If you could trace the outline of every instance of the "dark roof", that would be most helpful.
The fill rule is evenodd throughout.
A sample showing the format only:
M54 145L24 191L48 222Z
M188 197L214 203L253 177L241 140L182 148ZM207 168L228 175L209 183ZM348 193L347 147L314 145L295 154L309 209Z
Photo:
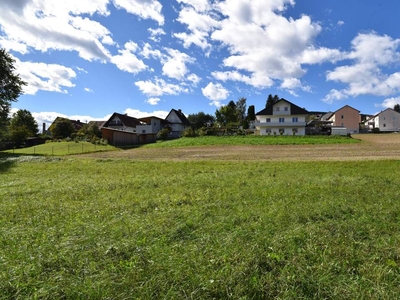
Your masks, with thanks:
M132 117L131 117L126 114L113 113L113 115L104 123L103 127L108 127L109 122L115 117L115 116L119 118L124 125L128 127L135 127L139 125L142 125L142 123L139 119Z
M88 125L94 125L98 127L99 129L104 126L104 124L107 122L103 120L104 121L89 121Z
M181 123L182 124L186 126L191 126L191 123L190 122L182 112L179 108L179 110L171 109L170 113L169 113L165 119L165 120L169 121L167 119L169 115L173 112L175 112L179 119L180 119Z
M157 119L161 121L162 123L164 120L164 119L154 116L147 116L149 117L145 117L139 118L137 119L148 124L149 123L150 123L152 119Z
M273 115L273 106L277 104L282 101L284 101L290 104L291 106L291 110L290 108L291 114L292 115L296 115L309 114L309 112L305 109L298 106L285 99L282 98L274 104L268 106L264 109L255 114L258 115Z

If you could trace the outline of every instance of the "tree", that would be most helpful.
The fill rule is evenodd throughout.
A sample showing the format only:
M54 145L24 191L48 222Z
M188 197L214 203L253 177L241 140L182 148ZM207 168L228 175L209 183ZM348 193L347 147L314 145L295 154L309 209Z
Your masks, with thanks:
M277 95L272 96L272 94L269 94L266 102L266 106L264 107L267 107L276 103L280 100L279 96Z
M395 103L394 108L395 111L400 113L400 104L396 104Z
M66 138L71 136L75 131L75 129L72 123L69 119L63 118L58 118L52 125L50 128L51 133L53 137L53 138L58 139Z
M18 97L23 93L22 87L27 84L18 77L20 76L15 74L15 67L14 65L15 61L10 54L6 52L6 50L0 48L0 140L5 130L8 121L11 105L12 102L16 102Z
M38 125L31 113L27 110L23 109L24 110L19 110L15 113L14 113L10 122L9 130L10 132L10 140L15 143L18 148L25 140L28 137L36 136L38 133Z
M225 106L221 106L219 110L218 108L215 113L217 122L221 124L222 126L226 126L229 124L236 123L237 125L238 121L238 112L236 106L236 104L232 101L231 101Z
M201 111L201 112L194 114L189 114L187 118L190 122L195 130L199 129L205 126L212 126L212 125L215 121L215 117L209 114L205 114L205 113Z
M250 121L254 121L255 119L255 107L254 105L250 105L248 108L247 115L247 120Z
M242 126L246 116L246 100L248 100L244 97L240 97L236 103L236 108L239 122Z

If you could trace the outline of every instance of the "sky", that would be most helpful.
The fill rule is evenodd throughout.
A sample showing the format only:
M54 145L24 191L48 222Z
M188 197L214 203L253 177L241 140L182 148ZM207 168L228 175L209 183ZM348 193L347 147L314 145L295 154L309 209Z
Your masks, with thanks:
M27 84L17 102L12 104L12 111L28 109L41 127L43 123L50 124L58 116L86 122L92 120L107 120L114 112L125 113L133 117L156 116L165 118L171 109L181 109L185 115L203 112L213 115L220 106L243 97L247 98L247 106L254 105L257 112L263 109L269 94L276 94L309 111L334 111L348 104L364 114L374 114L400 102L400 17L400 1L394 0L157 0L0 0L0 47L6 49L14 58L17 72Z

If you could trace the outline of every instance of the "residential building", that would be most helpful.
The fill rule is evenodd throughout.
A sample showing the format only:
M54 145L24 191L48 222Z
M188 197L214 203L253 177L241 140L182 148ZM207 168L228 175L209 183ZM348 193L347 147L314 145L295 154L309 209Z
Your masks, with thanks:
M359 129L361 120L360 111L348 105L346 105L341 108L334 112L333 112L331 116L327 118L327 121L331 121L332 123L332 129L336 128L334 127L346 128L346 133L348 134L355 133L359 133ZM334 131L333 129L332 134Z
M259 135L274 135L278 134L287 135L305 135L306 119L309 114L307 110L292 103L285 99L282 99L277 102L256 113L255 127Z
M388 108L363 122L365 126L365 128L369 130L373 130L374 128L378 128L380 132L392 132L399 131L400 129L400 113L390 108Z
M169 127L169 128L171 132L171 137L177 138L178 137L182 136L183 131L191 127L191 123L189 121L180 109L176 110L175 109L171 109L171 110L165 119L165 126Z
M124 131L132 132L136 132L136 126L144 124L138 119L133 117L131 117L126 114L113 113L113 115L103 124L103 128L105 127L107 128Z

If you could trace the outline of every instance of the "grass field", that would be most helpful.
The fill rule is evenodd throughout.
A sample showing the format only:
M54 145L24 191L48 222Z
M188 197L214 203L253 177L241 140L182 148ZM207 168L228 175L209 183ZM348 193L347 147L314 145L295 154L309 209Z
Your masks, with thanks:
M0 154L3 153L3 155L11 154L24 155L50 155L61 156L75 154L89 153L116 150L116 148L110 145L99 145L93 144L89 142L67 142L63 141L61 142L55 142L39 145L32 147L13 149L5 151L1 151Z
M391 159L362 161L286 161L251 160L191 159L191 156L172 161L146 159L136 154L142 151L167 151L162 149L138 149L90 154L82 156L52 157L26 156L0 159L0 299L300 299L396 299L400 293L400 196L400 156ZM387 154L398 146L394 141L398 136L388 134L385 152L371 140L353 144L327 146L351 149L378 148ZM296 146L278 146L282 155ZM248 146L262 151L271 147ZM297 151L299 157L307 154Z

